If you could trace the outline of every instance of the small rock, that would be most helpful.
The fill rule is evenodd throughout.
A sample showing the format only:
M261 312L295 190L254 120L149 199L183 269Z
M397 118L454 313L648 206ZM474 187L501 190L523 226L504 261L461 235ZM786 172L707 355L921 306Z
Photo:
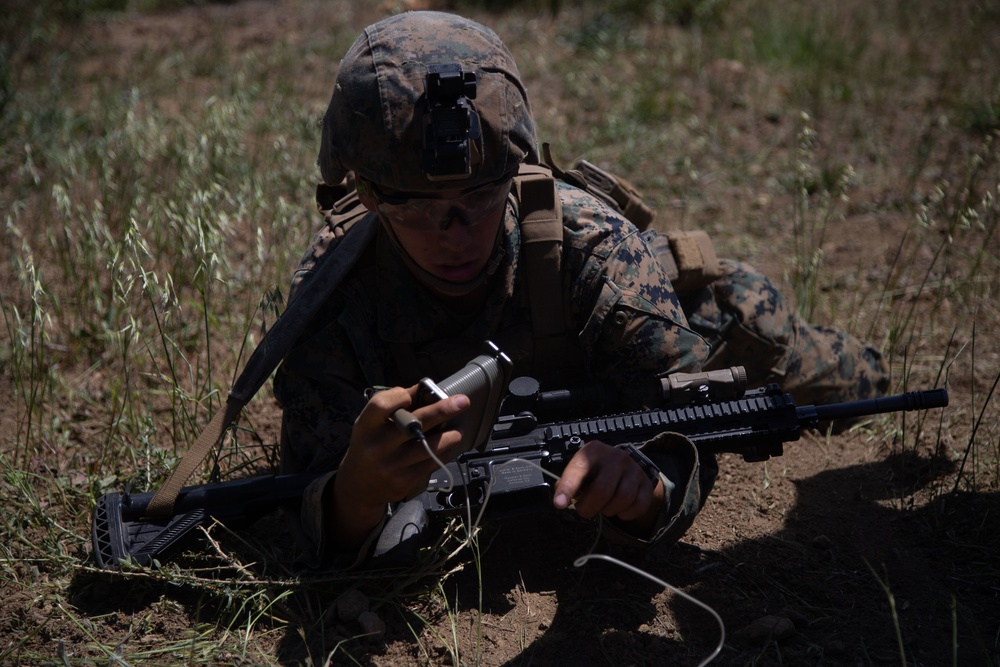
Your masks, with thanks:
M839 640L832 640L825 646L825 653L834 656L843 656L847 654L846 646L844 642Z
M786 607L776 615L785 617L791 620L796 627L803 627L807 626L811 623L811 619L807 615L792 607Z
M362 592L356 589L351 589L342 594L336 601L334 605L338 618L343 622L348 622L353 621L359 618L361 614L369 610L369 600Z
M794 631L794 624L788 617L768 615L756 620L733 634L733 639L738 642L750 645L761 645L772 639L780 640L789 637Z
M375 642L383 640L386 630L386 626L377 613L370 611L363 611L357 618L358 623L367 640Z
M818 535L811 540L811 546L818 549L827 550L832 548L832 540L828 536L824 535Z

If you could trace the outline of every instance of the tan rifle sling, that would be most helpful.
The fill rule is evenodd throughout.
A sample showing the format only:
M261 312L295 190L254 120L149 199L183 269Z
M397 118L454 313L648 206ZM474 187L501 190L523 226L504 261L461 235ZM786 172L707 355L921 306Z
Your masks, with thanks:
M308 287L300 290L251 355L228 395L225 406L217 413L154 496L147 509L147 516L171 516L178 492L289 351L321 305L354 266L376 234L378 223L373 219L364 219L367 212L358 202L352 183L347 182L335 188L321 185L316 194L321 209L334 208L327 222L340 237L334 252L327 252L317 258ZM521 214L522 245L534 339L534 359L550 368L559 368L568 362L567 316L561 262L563 236L562 209L553 173L559 178L601 197L644 229L656 215L642 203L639 193L626 183L583 162L576 169L565 172L555 167L522 164L513 183ZM709 236L697 232L669 232L656 253L679 293L688 293L709 283L721 274ZM547 163L552 164L547 143L543 148ZM394 350L398 362L401 351Z
M343 215L329 215L327 223L343 234L332 252L326 252L318 257L307 286L299 290L283 312L269 329L248 360L228 395L227 400L150 501L146 513L149 517L171 516L179 493L185 483L218 443L225 432L291 349L306 326L333 291L351 270L375 236L379 224L373 217L365 219L366 210L345 199L340 203ZM322 192L318 192L318 200L323 204Z

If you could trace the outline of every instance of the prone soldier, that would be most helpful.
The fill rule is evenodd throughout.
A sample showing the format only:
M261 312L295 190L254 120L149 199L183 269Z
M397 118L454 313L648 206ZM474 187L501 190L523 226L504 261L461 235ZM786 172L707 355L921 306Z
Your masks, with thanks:
M843 332L802 322L767 278L745 263L716 259L702 238L673 238L633 226L620 209L577 180L542 167L528 98L512 56L494 32L470 20L441 12L409 12L369 25L342 59L324 122L318 162L324 183L317 194L325 219L294 276L290 299L309 289L315 263L324 255L353 265L277 371L274 387L282 408L282 472L328 471L306 490L301 519L317 567L349 567L370 558L387 519L424 484L436 468L459 453L461 433L441 426L468 408L469 398L460 394L417 408L418 380L452 374L490 339L511 357L516 375L532 375L549 387L595 381L614 389L621 409L637 410L655 403L659 379L669 374L740 364L748 367L751 386L777 381L798 400L822 402L874 397L888 389L887 367L875 348ZM714 458L678 434L661 433L638 448L656 467L652 476L625 452L594 439L574 454L554 488L555 509L573 508L582 518L606 517L614 536L650 548L670 543L682 535L704 503L718 470ZM398 409L411 410L427 434L427 451L391 420ZM340 239L374 226L373 240L351 258L336 255Z

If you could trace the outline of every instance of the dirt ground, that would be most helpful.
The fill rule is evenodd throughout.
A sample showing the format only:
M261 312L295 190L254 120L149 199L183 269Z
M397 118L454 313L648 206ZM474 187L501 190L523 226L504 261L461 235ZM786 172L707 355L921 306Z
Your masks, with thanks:
M1000 567L1000 494L950 492L964 435L939 439L939 411L933 412L915 436L916 417L908 417L905 448L883 423L834 436L811 433L785 447L785 455L763 463L746 463L734 454L720 457L720 478L705 508L682 542L653 561L600 542L597 551L620 557L715 609L725 625L725 645L714 665L1000 665ZM711 654L720 638L720 627L708 612L657 583L600 559L576 568L574 561L593 549L593 526L551 513L507 520L483 529L479 563L468 553L450 562L459 568L439 586L410 586L400 600L383 579L364 577L356 583L377 619L367 627L357 615L338 621L332 617L333 599L348 584L305 586L284 599L274 621L259 644L273 651L269 656L231 655L231 664L319 664L342 642L331 663L373 665L695 665ZM110 580L82 571L67 598L95 625L115 628L146 648L211 626L211 607L180 588ZM98 39L113 39L121 57L156 40L196 48L208 25L226 22L228 47L296 37L302 19L288 16L290 3L244 2L122 18L88 27ZM864 203L881 203L894 192L864 191L845 223L825 239L826 261L835 274L856 278L857 266L882 267L906 223L902 214L875 216ZM693 228L708 220L743 218L762 226L774 196L720 186L704 196L718 201L713 208L688 208L684 224ZM743 130L746 152L789 140L790 126L758 117L734 104L731 126ZM66 641L70 649L54 651L51 664L77 664L68 656L84 654L92 630L64 626L40 633L38 642ZM2 602L0 637L16 627L10 619L34 613L42 626L57 610L33 607L30 593L18 593ZM770 252L764 233L751 258L774 275L783 275L782 260ZM81 63L84 78L116 66L109 55ZM328 94L326 81L316 82L307 94L321 102ZM971 389L958 380L952 394L965 397ZM377 639L351 639L374 626Z

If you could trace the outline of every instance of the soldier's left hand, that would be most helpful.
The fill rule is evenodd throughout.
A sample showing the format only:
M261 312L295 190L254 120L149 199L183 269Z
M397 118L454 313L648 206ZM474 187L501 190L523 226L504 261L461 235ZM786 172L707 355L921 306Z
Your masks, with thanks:
M565 509L572 504L577 513L584 518L590 519L600 514L628 522L653 523L665 501L663 486L660 482L654 484L626 451L598 441L592 441L585 444L571 459L555 487L553 503L557 509Z

